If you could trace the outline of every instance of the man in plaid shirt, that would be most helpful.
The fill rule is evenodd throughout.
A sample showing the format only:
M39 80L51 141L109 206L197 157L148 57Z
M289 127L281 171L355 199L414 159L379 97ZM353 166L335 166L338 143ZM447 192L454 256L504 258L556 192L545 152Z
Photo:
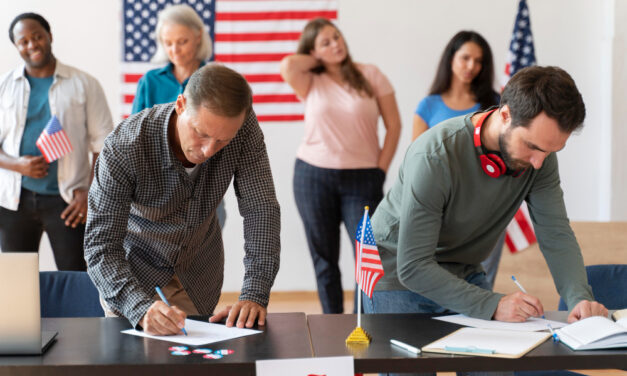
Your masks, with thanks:
M252 327L256 319L263 326L271 287L279 267L280 237L280 214L263 136L252 107L252 92L244 78L228 68L210 63L193 74L183 94L173 103L154 106L126 119L108 136L96 166L94 180L89 193L89 211L85 239L85 256L90 276L98 288L105 311L111 315L123 315L136 327L142 327L147 333L164 335L180 333L187 314L212 314L219 298L223 281L224 251L216 210L233 178L240 212L244 219L245 274L239 302L217 313L210 321L227 320L227 326ZM155 286L161 286L172 307L167 305L155 295Z

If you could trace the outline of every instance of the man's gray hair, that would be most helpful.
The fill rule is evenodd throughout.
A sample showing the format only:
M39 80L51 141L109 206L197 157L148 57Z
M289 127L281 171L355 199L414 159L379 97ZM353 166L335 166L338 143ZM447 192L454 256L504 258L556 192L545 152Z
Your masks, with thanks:
M249 113L252 109L252 91L247 81L243 76L231 69L216 63L210 63L199 69L191 76L185 89L183 94L187 101L187 109L195 113L200 104L214 114L219 116L234 117L238 116L244 112Z
M205 61L209 59L212 53L211 40L203 22L199 15L188 5L183 4L179 5L173 5L167 7L159 13L155 38L157 42L157 49L151 60L154 63L164 63L170 61L161 40L161 32L164 24L175 24L187 27L192 30L200 33L201 39L196 56L199 61Z

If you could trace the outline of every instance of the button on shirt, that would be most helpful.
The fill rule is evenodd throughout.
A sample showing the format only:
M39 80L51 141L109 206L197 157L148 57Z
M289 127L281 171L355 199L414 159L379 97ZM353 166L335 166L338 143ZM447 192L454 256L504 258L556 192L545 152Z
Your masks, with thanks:
M101 86L95 78L75 68L63 64L57 60L53 82L50 88L48 98L51 114L56 115L71 142L73 151L58 160L58 183L60 194L68 204L73 198L73 191L80 188L89 189L91 170L89 162L89 153L98 153L102 147L105 138L113 128L112 118ZM8 155L17 159L20 155L20 146L27 118L30 92L30 86L25 74L25 68L23 65L0 77L0 142L2 150ZM0 169L0 206L12 210L18 209L22 178L19 173L6 169Z
M222 236L215 211L232 180L240 211L244 219L245 275L240 299L267 305L271 287L279 267L280 237L280 213L262 132L252 111L233 140L224 148L202 164L190 176L171 150L168 141L168 122L174 110L174 103L155 106L130 117L119 125L106 140L96 165L94 179L89 194L89 213L85 238L85 255L88 265L88 272L108 306L126 317L135 327L151 305L155 286L165 286L176 273L200 314L211 314L217 304L223 282L224 254Z

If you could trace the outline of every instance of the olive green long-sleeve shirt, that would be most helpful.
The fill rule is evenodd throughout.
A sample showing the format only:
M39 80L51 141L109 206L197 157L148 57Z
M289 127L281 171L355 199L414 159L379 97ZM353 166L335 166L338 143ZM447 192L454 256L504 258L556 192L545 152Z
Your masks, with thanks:
M473 127L469 115L448 120L422 135L408 149L396 181L371 218L385 273L375 290L410 290L434 301L447 309L474 317L491 319L503 295L466 283L464 277L482 270L480 263L486 258L524 200L526 201L541 249L550 269L558 292L571 309L582 299L593 300L592 292L587 280L580 249L570 226L563 199L556 155L551 152L539 170L530 169L517 178L507 175L494 179L483 173L473 141Z

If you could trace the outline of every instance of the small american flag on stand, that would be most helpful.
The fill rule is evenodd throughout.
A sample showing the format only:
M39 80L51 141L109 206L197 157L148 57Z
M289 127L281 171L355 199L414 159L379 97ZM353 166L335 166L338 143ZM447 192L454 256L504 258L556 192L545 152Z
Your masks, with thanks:
M520 0L509 49L504 73L502 82L503 88L511 77L521 69L536 64L535 53L530 24L529 11L525 0ZM506 229L506 233L505 242L512 254L526 249L537 241L528 211L527 205L524 202Z
M360 289L370 298L372 298L373 289L378 280L383 276L384 272L374 237L370 220L368 213L369 207L366 205L363 218L357 229L356 236L356 259L355 274L357 283ZM361 298L362 294L358 290L357 311L357 327L353 330L345 341L347 345L366 345L370 343L371 339L370 335L361 327Z
M47 163L50 163L58 159L72 151L72 146L56 115L53 115L36 142L36 145L44 157Z
M304 108L287 83L282 80L279 73L280 60L285 56L296 52L299 37L306 23L315 17L324 17L334 21L337 17L337 0L124 0L123 17L124 48L122 70L122 118L127 117L130 113L138 81L145 72L161 66L149 63L156 49L155 34L158 13L167 6L173 4L188 4L200 15L213 42L214 60L223 64L243 75L250 84L253 92L253 107L259 121L301 121L304 117Z
M362 222L358 227L356 235L356 280L360 288L365 292L368 297L372 298L372 293L375 285L384 274L384 272L376 243L374 238L370 219L368 213L368 207L366 207Z

